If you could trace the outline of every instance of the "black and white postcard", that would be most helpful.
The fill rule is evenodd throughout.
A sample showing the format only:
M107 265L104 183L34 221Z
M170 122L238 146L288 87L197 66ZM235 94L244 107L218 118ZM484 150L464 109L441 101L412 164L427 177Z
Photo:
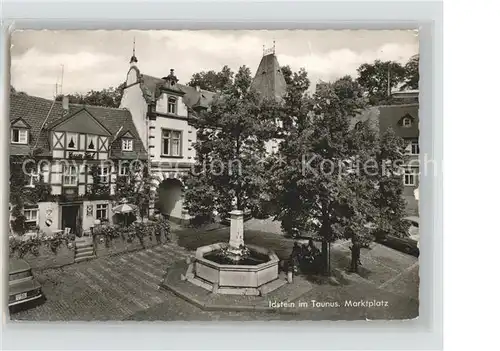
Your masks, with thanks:
M10 159L8 302L11 319L29 321L163 321L411 320L419 316L419 161L419 43L417 30L314 30L82 31L21 30L12 32L10 68Z

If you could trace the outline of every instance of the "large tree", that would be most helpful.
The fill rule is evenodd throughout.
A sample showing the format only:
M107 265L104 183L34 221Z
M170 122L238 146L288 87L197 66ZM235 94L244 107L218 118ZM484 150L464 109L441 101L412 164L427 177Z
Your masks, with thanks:
M323 241L322 249L326 269L328 243L340 238L362 236L368 233L367 224L373 220L375 211L372 199L375 189L376 175L372 175L364 169L365 162L376 155L376 133L366 125L356 129L351 128L351 120L365 105L361 87L349 77L345 77L333 83L323 83L318 85L312 100L312 111L304 119L304 123L294 123L282 144L272 168L272 179L278 216L285 230L305 231L317 233Z
M90 91L85 94L78 93L70 94L65 94L69 99L69 103L99 106L119 108L123 92L122 85L115 88L111 87L99 91L93 90ZM61 101L64 95L59 95L56 97L56 101Z
M185 204L191 215L198 219L208 220L215 209L224 219L232 209L249 210L255 212L259 210L260 198L265 181L263 160L265 156L265 141L270 139L274 135L275 127L274 120L280 112L277 105L272 102L260 103L259 96L251 87L251 71L243 65L234 77L234 81L215 97L209 110L201 114L195 123L198 129L197 136L197 141L194 146L197 155L196 166L186 180Z
M406 215L406 204L403 195L404 186L402 179L402 168L406 160L404 140L396 135L392 129L389 129L382 134L380 140L380 144L377 155L377 164L379 169L378 190L373 198L374 204L378 212L375 221L378 235L384 235L403 236L407 235L409 224L402 220Z
M301 215L303 211L301 203L296 198L296 191L298 178L293 176L288 177L290 170L297 166L297 156L302 148L301 137L303 131L309 126L310 112L313 107L313 100L308 94L310 83L307 73L303 68L296 72L292 71L289 66L283 66L282 71L287 85L283 103L280 107L282 111L281 116L283 124L283 129L280 134L280 141L278 153L268 156L266 163L267 180L265 191L268 199L261 206L266 209L267 215L274 215L276 219L281 221L282 228L286 235L291 235L300 229L305 229L301 226L305 223Z
M390 91L395 88L399 87L404 80L405 76L405 68L397 62L393 61L386 61L376 60L372 63L367 63L363 64L357 69L358 75L357 81L368 95L370 105L392 104L393 102L390 96Z
M307 121L309 112L312 107L312 100L308 97L307 93L310 86L310 81L307 72L304 68L299 69L299 71L293 72L289 66L284 66L282 69L286 84L286 92L283 103L283 112L282 117L285 130L294 131L294 126L298 128L298 132L302 129Z
M405 90L406 89L419 89L419 55L415 55L410 58L410 60L405 64L404 69L405 71L404 82L401 88Z
M188 83L188 85L194 87L198 87L202 89L214 92L219 92L233 83L234 73L226 64L219 73L213 70L199 72L192 75L191 79Z

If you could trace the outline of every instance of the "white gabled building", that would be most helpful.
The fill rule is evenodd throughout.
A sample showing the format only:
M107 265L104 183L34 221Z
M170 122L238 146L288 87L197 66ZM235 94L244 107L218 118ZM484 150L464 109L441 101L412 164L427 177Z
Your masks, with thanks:
M193 119L199 111L207 108L215 93L180 84L172 68L168 76L161 78L146 75L141 73L137 65L138 59L132 55L126 81L123 87L123 94L120 107L127 108L132 115L134 123L147 150L151 171L157 178L157 190L159 194L159 203L155 204L162 213L169 216L171 220L182 222L189 219L187 213L183 207L183 187L182 178L191 168L195 162L195 153L192 145L196 140L196 131L192 124Z
M158 179L156 186L159 193L159 201L155 206L172 220L180 222L189 221L189 216L183 205L183 187L182 178L191 168L195 162L195 153L193 145L196 141L196 130L193 126L193 122L199 112L208 108L213 98L216 93L185 85L180 84L173 69L163 78L154 77L141 73L135 53L130 60L130 66L123 89L123 95L120 106L129 110L139 134L148 152L151 170ZM286 83L273 50L264 55L258 68L252 85L265 97L281 99L286 92ZM266 147L270 153L277 148L276 142L270 142Z

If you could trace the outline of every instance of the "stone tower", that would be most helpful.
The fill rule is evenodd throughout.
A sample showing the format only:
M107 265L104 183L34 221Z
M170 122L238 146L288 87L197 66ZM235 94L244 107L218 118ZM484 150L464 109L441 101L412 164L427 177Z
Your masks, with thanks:
M272 99L281 100L286 92L286 83L277 59L274 45L271 49L265 50L252 83L252 85L261 95L263 99Z

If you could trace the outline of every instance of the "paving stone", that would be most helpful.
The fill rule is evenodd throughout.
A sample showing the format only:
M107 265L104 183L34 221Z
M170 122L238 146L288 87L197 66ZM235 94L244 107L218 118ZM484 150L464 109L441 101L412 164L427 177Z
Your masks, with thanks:
M49 321L96 320L314 320L386 319L390 318L407 319L415 318L418 314L418 261L412 257L384 247L378 247L365 253L364 268L372 273L365 276L346 274L345 268L349 263L349 253L344 244L332 245L332 263L338 272L333 281L326 277L314 277L294 276L293 284L287 284L263 297L219 295L211 293L179 278L186 273L186 259L194 253L170 242L147 249L94 259L61 268L35 271L35 275L47 297L47 301L39 306L13 314L11 319ZM254 311L205 311L171 293L158 288L167 273L178 275L178 280L195 297L216 306L238 303L245 306L254 307ZM391 307L387 309L351 308L343 306L339 308L311 308L311 301L343 301L347 299L369 299L387 300ZM270 245L273 249L286 255L293 241L280 237L264 236L265 243L259 241L261 237L256 233L249 233L251 243L262 246ZM308 308L301 308L296 314L282 314L263 311L270 301L299 302L308 302ZM210 233L212 239L218 236L222 239L226 235L223 231ZM200 241L208 240L200 234ZM186 239L180 235L180 242Z

